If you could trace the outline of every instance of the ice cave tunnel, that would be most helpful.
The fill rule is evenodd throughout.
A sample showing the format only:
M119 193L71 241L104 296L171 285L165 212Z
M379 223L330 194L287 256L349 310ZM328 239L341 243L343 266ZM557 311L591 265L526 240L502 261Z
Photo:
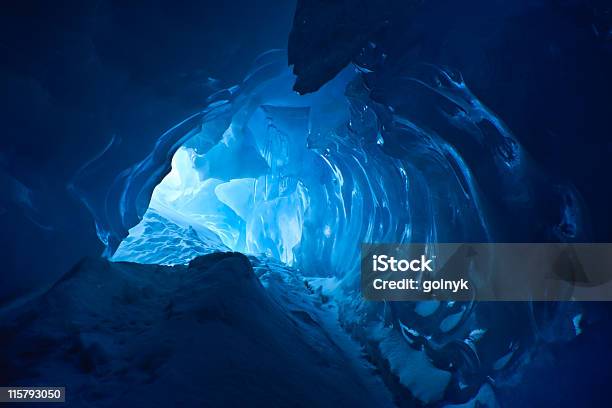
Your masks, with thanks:
M370 100L364 81L353 68L347 69L315 94L299 96L291 89L294 79L289 70L280 65L270 74L272 62L257 68L241 86L222 91L210 105L172 155L170 172L155 186L144 218L119 245L112 259L169 264L184 262L189 256L173 247L172 242L180 237L169 234L166 238L173 250L159 254L159 240L148 249L144 243L151 232L157 236L168 229L160 224L161 219L196 233L205 248L226 249L271 257L309 273L348 277L356 270L360 242L428 242L438 240L489 240L490 234L469 169L456 148L432 131L409 118L395 114L394 108ZM477 123L486 121L495 128L496 146L489 146L490 141L476 140L487 148L496 148L503 163L498 169L510 184L521 159L516 142L499 121L476 101L465 86L448 72L430 67L419 75L431 77L422 80L447 80L446 86L435 89L416 77L410 85L459 105L464 104L469 110L459 109L445 120L450 124L468 131L478 130Z
M103 211L91 205L95 200L81 197L95 216L99 238L106 244L110 260L164 265L185 264L196 256L216 251L238 251L264 262L270 260L307 278L314 278L333 291L342 324L365 342L381 338L380 326L389 327L402 338L403 347L428 357L412 357L411 365L420 364L422 378L411 392L424 394L423 400L434 401L442 390L449 389L462 401L483 391L483 384L524 360L536 342L530 331L543 312L548 326L577 313L574 309L553 313L528 305L503 306L491 313L492 305L460 302L380 303L364 303L358 292L360 242L510 242L526 234L543 239L579 240L582 233L580 203L571 187L547 179L530 160L505 124L473 95L458 72L429 65L411 67L391 78L379 78L365 67L350 66L315 93L299 95L291 89L295 80L281 51L262 55L241 84L221 90L209 97L207 108L186 119L161 136L150 155L119 175L108 192ZM381 347L381 353L396 353L389 360L401 371L403 366L396 345ZM535 225L527 221L535 216L543 221Z
M486 242L524 232L522 224L503 228L504 236L499 236L499 214L492 214L485 203L505 204L504 208L526 209L539 182L546 182L525 156L513 134L469 90L457 73L431 66L418 67L401 77L394 89L370 89L367 70L350 67L316 93L300 96L292 90L294 78L278 52L264 55L242 84L213 94L208 108L183 122L164 136L172 140L160 143L150 157L133 168L122 185L122 229L129 228L129 201L132 194L140 222L114 251L113 259L168 264L186 262L194 245L176 251L180 237L172 235L165 222L193 232L202 242L194 247L224 249L271 257L308 273L348 277L355 273L360 242ZM575 238L579 233L577 200L570 188L559 186L538 191L538 195L556 195L559 218L547 233ZM157 245L163 233L170 252ZM150 233L156 237L152 247L145 244ZM170 170L160 182L155 178ZM146 176L147 183L136 182ZM102 224L101 231L111 230Z

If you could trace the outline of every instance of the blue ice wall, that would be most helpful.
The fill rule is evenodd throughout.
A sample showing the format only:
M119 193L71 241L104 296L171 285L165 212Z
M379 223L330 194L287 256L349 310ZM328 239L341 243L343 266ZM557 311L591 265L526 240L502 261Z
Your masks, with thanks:
M112 258L164 264L185 263L195 255L231 247L278 257L309 275L333 275L327 283L341 292L343 322L356 334L379 335L393 351L398 337L413 350L423 349L438 368L456 367L449 388L458 403L467 400L489 376L499 384L516 381L516 368L528 364L529 352L545 342L573 341L570 354L560 347L522 379L531 395L539 393L540 399L520 399L512 389L513 406L529 400L545 405L550 397L574 392L586 404L609 387L609 326L604 305L602 321L564 305L409 304L365 305L355 296L352 259L358 240L582 240L590 217L594 240L610 241L610 130L612 80L610 5L605 1L374 1L299 0L286 57L273 53L262 56L243 82L245 63L265 48L285 46L294 6L291 2L241 0L229 2L155 2L146 8L103 1L68 1L60 11L52 4L16 4L1 16L4 43L0 71L3 136L0 140L0 217L2 258L0 301L50 283L85 254L97 254L103 245ZM564 180L577 185L589 212L581 212L582 199ZM374 321L394 330L369 330ZM406 368L405 359L395 358L399 368ZM312 95L299 98L290 88ZM160 132L186 117L160 138ZM294 78L287 73L287 61L293 66ZM320 94L313 93L335 78ZM554 393L538 390L547 384Z
M509 241L528 236L542 240L574 240L584 238L580 199L571 186L550 179L536 167L507 126L475 97L459 73L429 65L412 66L384 93L369 82L369 73L356 66L347 69L316 93L299 97L292 91L293 77L282 65L283 53L268 53L243 84L222 92L210 107L170 131L160 141L155 152L125 175L126 183L122 196L122 217L151 208L171 220L212 231L227 248L254 254L264 254L299 268L354 281L360 242L420 242ZM152 175L160 174L172 152L171 171L156 187ZM147 189L153 189L150 204L145 201ZM550 221L533 223L532 219L544 219L544 213ZM270 73L270 64L277 64L277 71ZM131 193L133 187L140 187L142 191ZM122 251L120 259L130 259Z
M586 109L567 88L565 72L555 68L575 59L563 35L567 23L562 14L525 12L540 5L479 2L472 7L496 17L483 26L480 13L466 13L463 5L455 2L427 2L411 25L392 25L385 37L371 28L379 23L407 17L404 10L395 15L385 6L368 13L349 7L324 11L327 2L300 2L289 47L289 59L298 80L287 70L285 54L273 52L263 55L243 81L210 97L206 107L164 133L149 156L117 176L103 202L90 200L100 236L113 259L160 263L183 263L199 252L228 248L274 258L300 269L304 276L330 277L343 323L361 339L380 341L407 382L415 381L400 350L425 351L419 369L434 366L436 374L418 383L425 399L446 388L448 401L461 402L488 392L485 385L496 383L498 391L515 380L540 345L570 341L582 332L582 305L431 303L365 305L356 292L358 248L359 242L542 241L583 241L589 234L581 196L564 178L566 164L540 168L544 152L569 149L557 137L556 123L568 124L568 129L599 128L580 118ZM356 36L338 37L334 25L324 25L333 14L362 23L342 26ZM522 71L520 64L505 59L519 55L522 61L537 61L538 69ZM92 166L85 166L75 180L85 180ZM524 145L541 154L533 161ZM545 129L529 127L539 122L548 123ZM581 44L587 43L584 29L580 29ZM555 157L573 157L574 150ZM605 93L592 91L596 101ZM594 171L591 176L598 179L605 176ZM299 97L293 90L311 93Z
M121 197L130 198L130 188L155 165L162 169L171 153L171 170L153 190L142 220L120 244L111 259L164 264L184 263L197 254L227 248L261 257L272 257L299 270L305 278L327 278L321 287L332 286L341 321L363 340L380 342L382 352L407 356L390 358L403 381L426 401L440 400L445 389L450 401L465 400L487 392L488 377L503 383L528 362L530 352L542 343L564 341L579 334L580 305L561 306L555 311L528 304L498 306L454 302L367 304L357 291L360 242L462 242L513 241L528 236L535 240L576 241L585 237L580 197L570 185L546 175L531 159L508 127L473 94L459 73L432 65L417 64L380 84L363 66L351 66L315 93L299 97L292 89L294 76L282 66L283 52L266 53L244 83L219 94L206 110L187 120L162 137L158 149L172 147L163 157L157 151L126 174L127 188ZM410 379L414 370L406 367L418 360L431 379ZM124 201L126 211L139 202Z

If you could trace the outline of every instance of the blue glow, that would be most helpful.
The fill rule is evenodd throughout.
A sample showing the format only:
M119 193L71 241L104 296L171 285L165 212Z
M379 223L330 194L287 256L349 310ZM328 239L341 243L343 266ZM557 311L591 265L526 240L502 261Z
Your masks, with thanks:
M112 259L148 263L180 264L202 253L228 249L255 255L258 262L268 263L271 257L288 266L338 306L339 318L346 327L356 327L363 341L376 342L401 382L424 402L438 400L451 380L457 389L486 387L482 380L512 366L530 350L525 331L538 314L537 308L509 307L512 323L482 322L480 316L488 316L487 306L452 302L365 304L358 290L361 242L474 242L503 241L516 234L525 234L532 225L502 214L506 210L537 218L542 210L531 203L551 190L550 185L522 149L510 130L473 95L459 75L431 66L421 67L410 76L398 78L396 87L374 100L360 73L348 68L314 95L298 96L291 89L294 78L285 67L273 71L265 64L249 74L243 85L216 94L208 108L163 136L151 156L128 171L122 218L141 204L144 188L136 189L136 180L146 187L151 183L143 175L156 163L162 174L169 145L172 168L154 188L141 221L119 245ZM579 236L580 209L571 189L556 185L552 190L561 196L560 207L561 220L564 226L552 225L548 229L565 239ZM416 364L428 379L416 381L409 364ZM493 347L485 340L489 334L497 337ZM561 312L548 326L566 318ZM469 377L478 366L482 376ZM388 322L401 333L386 326ZM484 354L478 349L490 347Z
M227 249L273 257L308 274L338 276L350 285L356 282L359 242L392 242L481 239L489 240L489 233L469 169L455 149L437 134L417 125L410 118L393 113L392 109L373 102L364 94L361 80L350 68L313 95L297 97L291 89L293 78L288 70L262 80L248 92L232 91L237 96L222 129L212 129L217 116L191 131L191 137L174 153L171 170L153 191L148 211L153 211L175 224L210 231ZM476 105L474 97L463 83L453 84L453 100L462 98ZM122 244L112 259L137 260L140 254L130 254ZM473 120L473 126L482 121L486 110L475 108L463 121ZM227 104L217 104L212 106L227 110Z

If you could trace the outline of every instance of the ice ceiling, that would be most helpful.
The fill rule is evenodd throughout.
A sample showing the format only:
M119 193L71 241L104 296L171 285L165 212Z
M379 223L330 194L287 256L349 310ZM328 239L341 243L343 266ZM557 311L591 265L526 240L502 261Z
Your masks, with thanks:
M121 219L126 228L132 211L144 214L142 224L154 217L192 230L208 249L225 249L273 257L310 275L331 275L354 283L359 261L360 242L448 242L514 240L517 235L534 234L536 228L549 239L572 239L580 234L578 201L570 187L550 184L529 160L507 127L472 94L458 73L425 64L406 71L390 83L371 85L368 69L349 67L315 94L299 96L291 88L295 78L286 67L283 52L271 52L261 57L243 83L212 95L208 108L183 122L163 136L151 155L122 176ZM119 260L139 260L144 251L126 245L143 232L144 225L135 227L113 256ZM527 219L543 211L538 202L553 202L558 219L542 229ZM158 227L151 245L173 245L177 234L167 234L165 241ZM146 260L155 263L180 263L188 260L178 255ZM112 253L112 231L101 234L108 243ZM523 217L507 222L504 217L521 212ZM156 179L170 166L172 170L158 183ZM146 202L146 193L152 189L151 200Z

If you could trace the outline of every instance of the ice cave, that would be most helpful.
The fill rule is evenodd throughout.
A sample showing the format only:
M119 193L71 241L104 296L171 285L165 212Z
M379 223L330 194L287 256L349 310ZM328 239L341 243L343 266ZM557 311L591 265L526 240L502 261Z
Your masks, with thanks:
M610 241L609 181L610 167L610 8L597 1L456 2L299 0L294 2L153 2L152 8L103 2L30 16L27 10L9 17L18 50L2 77L7 78L5 135L0 153L0 217L4 260L0 290L0 385L66 385L69 404L88 407L143 406L447 407L552 406L609 405L610 329L609 306L594 302L366 301L360 288L361 243L423 243L430 260L438 243L577 243ZM41 26L39 44L30 44L31 26Z
M118 215L96 218L97 227L111 260L164 265L186 264L199 255L220 251L233 251L248 254L253 264L302 278L309 286L335 300L339 321L363 343L377 342L380 354L405 387L422 403L433 403L444 397L449 401L486 401L491 398L488 378L509 382L508 374L528 361L529 351L544 339L534 339L526 328L534 324L575 336L578 329L570 323L580 312L579 306L560 306L556 313L536 305L521 304L497 310L492 321L491 305L466 302L434 302L367 304L358 293L360 242L470 242L511 241L525 232L547 239L580 240L580 203L571 188L560 182L552 184L530 159L503 121L476 98L458 72L431 65L411 66L395 78L393 87L375 83L377 79L366 66L351 65L316 92L300 96L293 89L295 78L285 62L284 51L271 51L261 56L243 82L209 97L208 107L172 128L160 138L153 153L118 177L110 198L119 197ZM559 215L544 226L522 221L546 212ZM547 208L535 208L527 204L546 196ZM507 216L522 213L520 220Z

